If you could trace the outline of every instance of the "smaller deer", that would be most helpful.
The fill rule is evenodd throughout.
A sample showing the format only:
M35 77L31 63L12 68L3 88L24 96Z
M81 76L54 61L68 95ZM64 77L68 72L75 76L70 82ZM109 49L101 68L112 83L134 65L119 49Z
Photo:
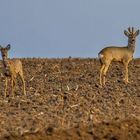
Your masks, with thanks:
M1 55L2 57L2 61L4 69L3 70L5 78L5 98L7 95L7 87L8 79L11 79L12 93L13 97L14 95L14 90L15 88L17 75L19 75L21 78L23 85L23 92L25 96L26 94L25 87L25 83L23 75L23 70L21 61L18 59L8 59L8 52L10 49L10 44L9 44L5 47L0 46Z
M128 79L128 65L131 60L132 60L134 51L135 51L135 48L136 36L140 35L139 34L139 30L135 31L134 32L134 27L130 28L129 26L128 31L124 30L124 35L128 37L128 45L123 47L113 46L108 47L104 48L99 52L98 56L101 63L100 76L100 84L101 86L105 85L105 79L107 71L111 62L113 61L117 61L122 62L125 68L125 76L124 80L126 84L127 83L129 82Z

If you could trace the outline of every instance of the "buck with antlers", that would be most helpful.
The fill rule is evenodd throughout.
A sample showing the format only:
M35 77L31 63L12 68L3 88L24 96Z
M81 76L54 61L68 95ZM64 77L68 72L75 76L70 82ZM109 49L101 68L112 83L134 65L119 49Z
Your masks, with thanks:
M18 59L8 59L8 52L10 49L10 44L9 44L5 47L0 46L1 55L2 57L2 61L4 69L3 70L5 78L5 98L7 95L6 96L7 91L7 87L8 79L11 79L12 93L13 97L14 95L14 87L15 89L17 75L19 75L21 78L23 85L23 91L24 95L26 95L25 88L25 83L23 75L23 70L21 61Z
M100 76L100 84L101 86L105 85L106 80L105 77L106 79L106 74L110 64L113 61L117 61L122 62L125 68L125 76L124 80L126 84L127 83L129 82L128 79L128 65L131 60L132 60L134 51L135 51L135 48L136 36L140 35L139 34L139 30L135 31L134 32L134 27L130 28L129 26L128 31L124 30L124 35L128 37L128 45L124 47L112 46L107 47L102 49L99 53L98 56L101 63Z

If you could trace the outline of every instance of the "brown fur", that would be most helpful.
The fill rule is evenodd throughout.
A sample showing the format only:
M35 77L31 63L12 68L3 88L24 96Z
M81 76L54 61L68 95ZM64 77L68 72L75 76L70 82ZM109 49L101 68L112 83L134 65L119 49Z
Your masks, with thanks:
M100 63L101 61L100 77L100 86L105 85L105 79L107 71L111 62L113 61L117 61L122 62L125 68L125 79L124 77L125 83L126 83L130 82L128 80L128 65L131 60L132 60L134 51L135 51L135 47L136 37L137 36L139 35L139 31L138 29L135 33L133 26L131 29L129 26L128 31L124 30L124 34L128 37L128 45L124 47L111 46L109 47L104 48L100 51L98 55L99 57Z
M6 96L7 88L8 84L7 86L8 79L11 79L12 93L13 97L14 95L14 87L15 89L17 75L19 75L21 78L23 85L23 92L25 96L26 94L25 87L25 83L24 79L23 74L22 62L18 59L8 59L8 50L10 50L10 46L8 43L7 47L1 47L0 45L0 50L1 52L3 65L4 69L5 83L5 98Z

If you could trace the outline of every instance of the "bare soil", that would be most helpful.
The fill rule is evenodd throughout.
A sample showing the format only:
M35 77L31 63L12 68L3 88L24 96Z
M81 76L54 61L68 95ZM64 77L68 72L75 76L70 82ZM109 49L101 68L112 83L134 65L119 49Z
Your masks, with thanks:
M124 74L124 70L123 65L117 62L113 62L109 69L107 76L107 82L105 87L101 88L99 85L99 78L100 64L98 60L89 58L86 59L76 58L54 59L26 58L20 60L23 62L24 74L26 85L27 96L24 96L22 90L22 83L19 77L16 88L15 97L12 97L11 93L10 82L9 85L8 94L6 98L4 97L5 79L1 72L0 81L0 140L66 140L136 140L140 140L140 59L136 59L131 62L129 66L129 79L130 83L126 85L123 80ZM0 68L2 65L0 61Z

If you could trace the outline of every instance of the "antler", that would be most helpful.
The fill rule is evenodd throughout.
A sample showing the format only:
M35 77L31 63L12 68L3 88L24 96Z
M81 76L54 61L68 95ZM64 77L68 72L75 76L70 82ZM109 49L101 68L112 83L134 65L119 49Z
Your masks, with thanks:
M134 27L132 27L132 33L134 33Z
M130 34L134 34L134 27L131 28L129 27L128 26L128 30Z

